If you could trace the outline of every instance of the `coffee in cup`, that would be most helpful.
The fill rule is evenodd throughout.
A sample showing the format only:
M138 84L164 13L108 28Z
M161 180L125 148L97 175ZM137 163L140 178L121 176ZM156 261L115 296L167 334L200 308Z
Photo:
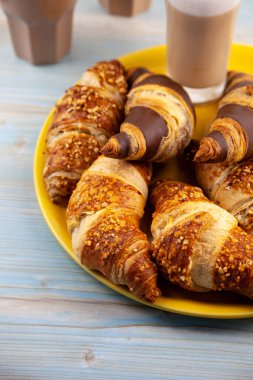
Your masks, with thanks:
M189 93L194 103L200 103L217 99L222 93L224 89L228 62L233 36L233 29L240 0L166 0L167 8L167 39L168 45L167 62L168 74L176 81L183 85Z

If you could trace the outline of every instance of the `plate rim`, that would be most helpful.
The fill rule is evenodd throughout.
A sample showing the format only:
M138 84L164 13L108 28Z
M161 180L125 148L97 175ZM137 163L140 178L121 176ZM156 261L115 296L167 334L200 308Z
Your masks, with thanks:
M80 263L80 262L74 254L68 247L64 241L57 234L43 204L43 198L41 194L40 184L42 177L39 181L39 175L43 174L36 168L40 165L41 157L40 151L41 149L41 145L45 144L45 140L43 140L46 134L55 108L54 105L47 115L40 129L36 142L33 158L33 180L35 193L38 204L43 217L49 229L58 243L77 264L86 272L104 285L122 295L143 305L168 312L171 312L176 314L202 318L221 319L234 319L249 318L253 317L253 306L244 304L246 306L252 307L252 310L248 311L220 312L222 313L217 312L217 308L216 304L214 313L209 310L205 312L196 310L187 310L184 306L178 307L180 306L169 307L162 304L164 299L168 299L168 297L159 297L155 303L148 303L136 297L125 288L119 285L114 284L101 274L86 267ZM137 55L149 54L153 51L158 51L163 54L166 52L166 45L157 45L133 51L119 57L117 58L123 62ZM233 43L233 49L251 49L253 55L253 45L241 44ZM203 303L200 307L204 307Z

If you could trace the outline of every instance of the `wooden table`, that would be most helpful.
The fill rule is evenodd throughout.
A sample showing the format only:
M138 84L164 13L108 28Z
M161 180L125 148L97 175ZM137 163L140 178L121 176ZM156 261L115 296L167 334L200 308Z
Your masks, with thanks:
M11 44L5 16L0 13L0 192L0 379L22 380L75 379L95 380L102 379L174 379L178 380L217 379L253 379L253 320L211 320L177 315L146 307L124 297L105 287L80 269L61 248L50 232L41 214L34 193L32 168L35 145L42 124L51 107L64 90L77 80L82 71L97 60L115 57L137 49L165 43L165 25L164 4L163 0L154 0L149 12L130 19L107 16L95 0L79 0L75 13L72 53L57 65L33 66L15 57ZM235 42L253 44L253 0L243 0L235 31Z

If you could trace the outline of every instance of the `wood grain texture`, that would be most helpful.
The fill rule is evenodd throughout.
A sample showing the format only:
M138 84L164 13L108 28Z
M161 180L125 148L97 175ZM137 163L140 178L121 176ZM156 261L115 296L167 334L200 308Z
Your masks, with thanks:
M15 57L11 44L5 17L0 12L0 244L0 380L97 379L138 379L195 380L209 379L234 380L239 378L251 380L253 371L253 320L211 320L180 316L145 307L119 295L101 284L84 272L71 260L54 239L43 219L34 194L32 168L35 145L43 121L56 100L80 75L83 70L97 60L115 57L131 51L165 42L165 26L164 1L154 0L150 11L131 19L108 16L95 0L79 0L75 12L72 53L56 65L34 67ZM253 43L253 1L243 0L235 31L235 41L242 43Z

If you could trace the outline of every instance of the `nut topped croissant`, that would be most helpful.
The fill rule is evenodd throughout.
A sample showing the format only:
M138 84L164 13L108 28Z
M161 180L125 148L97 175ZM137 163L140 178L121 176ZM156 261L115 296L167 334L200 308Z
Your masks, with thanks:
M61 203L70 196L84 169L88 168L94 160L98 157L100 149L113 134L118 130L123 113L123 109L125 101L127 89L127 84L123 66L116 60L105 62L99 62L86 71L78 83L66 91L63 97L57 102L47 137L47 141L46 160L43 174L48 194L51 200L56 203Z
M216 162L233 163L253 157L253 76L242 73L231 72L228 76L228 81L225 95L221 99L218 105L218 111L215 119L211 125L209 134L201 140L200 146L195 156L194 161L199 162Z
M152 245L153 258L166 279L186 289L194 291L225 290L232 291L253 298L253 237L245 232L239 227L236 219L228 212L208 200L199 188L174 181L163 181L156 184L151 196L151 200L155 208L151 230L154 239Z
M229 212L236 217L241 228L253 235L253 159L249 159L241 162L231 164L219 163L194 163L194 166L197 182L209 199ZM184 156L187 161L191 161L199 147L199 142L193 139L184 152ZM192 166L190 170L194 169Z
M147 236L139 229L140 221L143 215L148 192L147 184L151 174L150 167L144 164L123 161L100 156L83 174L70 199L67 210L67 224L72 237L72 244L74 252L81 262L89 268L100 272L107 278L116 284L126 285L134 295L152 303L161 293L157 286L157 268L150 258L150 251Z
M239 163L230 164L216 163L211 164L200 163L196 163L195 166L196 175L198 183L212 201L228 211L236 217L241 227L248 233L253 234L253 158Z
M165 161L172 157L176 156L178 152L186 147L190 140L195 126L195 115L193 106L188 95L182 87L165 75L154 74L143 68L131 70L127 77L132 86L125 107L126 118L121 125L119 133L111 137L101 151L105 156L115 158L130 160L145 160L159 162Z

